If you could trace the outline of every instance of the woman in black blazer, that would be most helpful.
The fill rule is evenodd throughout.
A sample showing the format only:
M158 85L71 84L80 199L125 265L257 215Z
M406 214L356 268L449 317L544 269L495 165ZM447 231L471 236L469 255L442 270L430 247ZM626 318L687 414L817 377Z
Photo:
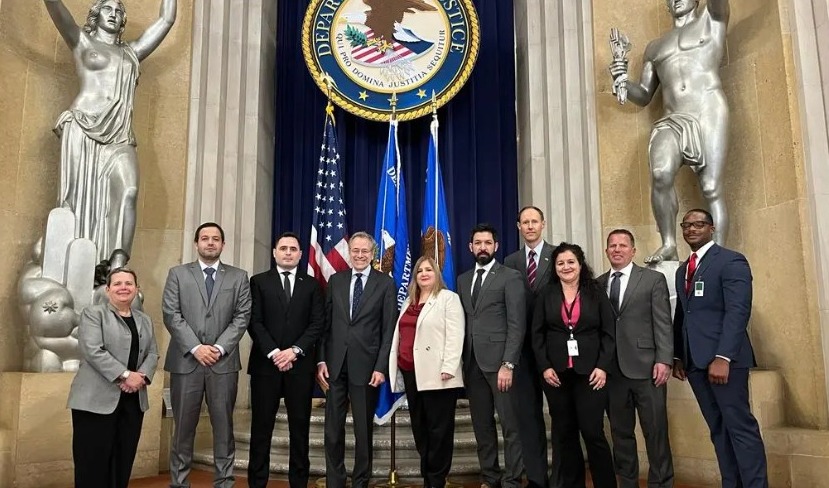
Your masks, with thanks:
M579 433L585 441L594 488L617 487L610 448L604 433L604 412L608 400L605 385L607 377L606 372L613 359L614 349L614 317L611 303L593 275L592 271L585 261L584 253L578 245L562 242L553 252L552 257L556 272L550 283L541 290L534 310L532 344L535 357L544 381L543 385L552 422L551 434L554 454L559 459L553 464L560 466L559 476L562 488L585 488L584 460L579 439Z

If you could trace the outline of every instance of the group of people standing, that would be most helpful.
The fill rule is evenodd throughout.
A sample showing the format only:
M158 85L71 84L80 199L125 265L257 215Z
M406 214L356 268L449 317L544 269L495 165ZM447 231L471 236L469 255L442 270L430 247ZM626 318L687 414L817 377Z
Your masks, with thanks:
M456 293L446 288L436 259L425 255L416 261L407 299L399 312L392 278L372 268L376 244L371 234L355 232L349 240L350 269L332 275L326 288L297 268L303 252L297 234L283 233L274 243L275 268L248 279L245 271L220 262L225 233L216 223L204 223L194 233L198 260L170 269L163 295L163 320L171 336L164 369L170 372L174 427L170 457L171 487L188 487L194 439L202 401L206 399L213 432L216 487L232 487L234 458L233 415L240 362L238 343L246 329L253 340L248 369L251 379L251 426L249 487L266 486L275 416L282 400L287 408L290 440L289 485L306 487L309 479L309 434L314 380L326 390L325 427L326 486L345 488L346 413L352 412L355 443L351 486L366 488L371 478L373 416L382 382L406 393L424 487L444 488L451 467L456 403L461 387L466 389L484 488L519 487L525 474L529 487L584 488L587 474L580 441L584 440L594 487L638 487L639 467L634 429L638 415L647 446L650 487L671 487L674 476L668 433L666 384L670 376L690 382L710 429L725 487L767 487L766 460L758 426L748 406L748 369L756 365L746 329L751 309L751 272L744 256L713 243L714 222L707 210L690 210L680 224L693 255L676 271L677 307L672 322L667 282L661 273L634 265L635 239L630 231L620 228L608 234L606 253L612 268L596 278L578 244L562 243L555 247L543 241L544 215L536 206L521 209L516 223L525 245L498 264L498 233L494 227L480 223L470 232L469 247L476 266L458 277ZM85 358L71 389L77 486L127 486L158 354L150 318L131 305L138 291L135 272L122 268L111 271L107 284L109 304L85 309L78 334ZM543 395L550 407L552 467L548 461ZM504 439L504 470L499 463L496 412ZM604 432L605 411L610 418L612 451ZM107 469L101 469L101 452L108 453ZM85 440L95 430L95 446Z

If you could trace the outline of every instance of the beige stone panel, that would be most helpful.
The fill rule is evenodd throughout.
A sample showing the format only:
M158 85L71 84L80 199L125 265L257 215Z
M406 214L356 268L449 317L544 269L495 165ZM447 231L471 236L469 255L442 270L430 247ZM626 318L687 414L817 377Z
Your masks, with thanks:
M13 486L12 485L14 474L14 467L12 453L8 451L0 452L0 486L7 487Z
M71 446L72 432L70 411L66 407L69 387L75 375L71 373L25 373L22 378L18 432L17 465L28 465L66 460L71 463Z
M801 456L798 455L790 457L792 478L791 481L791 487L816 487L825 486L827 478L829 480L829 458L823 457Z
M161 369L157 368L152 384L149 386L148 391L149 410L145 413L142 426L142 431L138 446L139 453L150 451L154 451L156 459L160 442L161 422L163 379L164 375Z
M767 456L767 469L769 484L770 487L790 488L794 485L791 484L791 462L790 457L784 454L769 454Z
M639 169L636 132L628 130L631 126L631 114L620 112L614 99L610 97L600 97L597 101L597 120L601 121L598 130L600 170L600 177L602 193L602 222L627 222L637 224L642 223L641 206L642 192L639 183L638 173Z
M158 456L159 458L159 449L153 450L139 451L136 456L131 475L131 479L158 475L159 471Z
M18 462L16 466L15 483L15 488L65 488L73 485L74 479L74 466L71 460L66 460L32 463L22 463Z
M37 64L51 68L54 62L54 46L58 33L50 19L42 1L11 1L5 2L0 13L0 45L4 45L22 57Z
M715 455L708 429L695 398L689 399L669 399L668 412L671 449L675 457L689 457L707 460L715 460Z
M0 311L3 311L3 318L0 322L0 371L13 371L19 368L23 360L22 350L25 343L25 333L22 326L22 322L18 313L15 298L8 297L0 297Z
M0 44L0 64L3 74L0 78L0 134L0 178L6 190L0 193L0 211L14 209L15 189L20 151L20 139L21 135L27 72L27 62L13 51Z
M770 43L779 41L781 35L778 5L779 0L753 0L749 1L730 1L731 13L727 37L729 61L733 62L741 60L765 49Z
M691 484L698 486L720 486L720 476L718 464L715 459L704 459L688 456L678 456L675 454L673 459L675 478L678 482Z

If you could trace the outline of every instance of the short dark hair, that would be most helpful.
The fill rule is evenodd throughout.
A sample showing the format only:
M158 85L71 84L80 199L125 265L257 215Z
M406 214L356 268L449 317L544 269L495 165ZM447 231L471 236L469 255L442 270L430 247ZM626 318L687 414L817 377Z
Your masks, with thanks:
M492 235L493 239L497 244L498 240L498 235L497 231L494 226L488 223L479 223L473 227L470 233L470 243L473 242L474 236L477 233L487 232Z
M715 223L712 214L708 210L700 208L696 208L689 210L685 213L683 217L683 221L689 214L694 213L699 213L704 215L707 222L711 225L715 225Z
M201 230L212 227L216 228L219 230L223 244L225 241L225 232L219 224L212 222L205 222L200 225L196 230L194 236L194 242L198 242L200 235Z
M540 215L542 221L545 221L545 219L543 211L539 208L535 206L532 205L528 205L523 207L518 211L516 222L520 223L523 212L527 210L533 210L537 211Z
M284 238L292 238L296 240L299 246L300 250L302 249L301 244L299 237L296 233L289 231L283 233L276 238L274 242L274 248L276 248L279 241Z
M126 273L132 275L136 286L138 286L138 279L136 273L131 269L127 267L120 267L113 269L107 274L106 281L106 287L110 287L113 275L120 273Z
M634 236L631 231L623 228L618 228L611 231L607 236L606 245L609 244L609 240L611 236L616 235L625 235L629 238L631 243L631 247L635 247L635 240Z

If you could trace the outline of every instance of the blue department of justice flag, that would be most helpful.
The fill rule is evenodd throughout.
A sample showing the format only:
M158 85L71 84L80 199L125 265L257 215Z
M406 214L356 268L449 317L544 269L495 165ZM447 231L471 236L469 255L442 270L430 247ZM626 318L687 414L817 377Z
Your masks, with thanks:
M422 255L427 255L433 258L438 265L447 288L455 291L455 276L450 229L442 175L440 168L438 152L438 119L434 117L430 127L431 135L428 156L426 176L426 188L424 194L424 207L422 219L421 234L422 243L421 248Z
M397 290L397 304L399 309L406 297L411 274L411 255L408 235L405 188L397 142L397 120L391 120L389 128L389 137L384 159L378 194L374 235L378 248L375 267L393 277ZM378 403L375 412L375 423L382 425L390 420L395 410L405 402L405 395L391 392L389 378L380 388Z

